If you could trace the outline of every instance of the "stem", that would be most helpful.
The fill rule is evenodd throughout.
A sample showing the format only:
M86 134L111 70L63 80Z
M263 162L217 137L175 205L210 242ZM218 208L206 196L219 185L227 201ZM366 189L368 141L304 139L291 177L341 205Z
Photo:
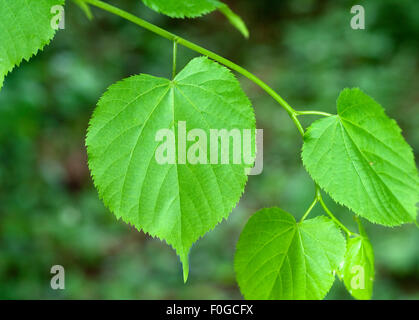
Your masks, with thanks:
M176 69L177 53L177 41L175 41L177 40L173 41L173 66L172 77L172 81L175 78L176 74Z
M242 67L223 57L198 45L176 35L168 31L146 21L138 17L116 7L99 0L82 0L85 2L123 18L160 36L183 45L183 46L208 57L243 75L260 87L279 103L287 112L295 124L301 135L304 136L304 130L301 124L297 118L297 112L276 92L259 78Z
M320 203L324 210L335 223L337 225L349 236L353 236L354 234L337 219L328 208L324 202L324 201L320 192L320 188L316 185L316 197Z
M299 121L297 117L297 113L295 112L290 115L290 116L300 133L303 138L305 133L304 129Z
M316 197L312 203L303 216L300 221L300 223L304 221L304 220L312 210L317 203L318 202L318 198Z
M354 218L358 225L358 229L361 236L367 239L368 239L368 237L363 226L360 218L356 215L355 214Z
M333 115L332 114L324 112L318 111L296 111L296 114L297 116L302 115L319 115L328 117Z
M331 212L327 207L322 198L320 198L319 201L324 210L337 225L349 236L351 236L354 234L342 224Z

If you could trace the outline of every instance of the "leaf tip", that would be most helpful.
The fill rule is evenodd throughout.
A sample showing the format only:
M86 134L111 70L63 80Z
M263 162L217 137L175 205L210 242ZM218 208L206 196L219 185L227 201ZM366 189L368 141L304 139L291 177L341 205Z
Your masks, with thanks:
M189 266L188 253L180 255L180 259L182 264L183 272L183 277L184 283L186 283L188 278L189 272Z

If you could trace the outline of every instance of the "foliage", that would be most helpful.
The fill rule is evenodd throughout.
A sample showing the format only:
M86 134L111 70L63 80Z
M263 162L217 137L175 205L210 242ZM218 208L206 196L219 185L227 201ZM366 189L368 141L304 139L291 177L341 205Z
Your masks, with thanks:
M325 217L318 217L298 223L292 215L278 208L268 208L255 213L249 220L241 235L236 249L235 266L239 286L246 299L322 299L330 289L334 281L334 273L343 260L345 252L345 240L338 228L331 220Z
M346 252L344 262L342 266L342 277L345 285L351 295L358 299L366 300L371 299L373 291L373 284L375 271L374 270L374 255L372 246L364 231L361 235L348 239Z
M195 144L198 151L201 143L209 144L210 141L189 141L185 144L184 155L176 146L175 163L158 164L155 154L161 143L155 140L156 131L164 129L171 130L174 134L173 144L178 146L182 142L180 122L184 122L188 130L195 128L204 128L209 138L211 129L251 129L254 135L255 123L254 114L249 101L241 89L239 84L229 70L206 58L196 58L189 63L172 81L147 75L134 76L111 86L101 99L90 123L86 141L89 159L89 166L100 195L109 209L119 218L152 235L164 240L176 250L183 264L185 282L189 271L188 254L192 244L227 216L238 201L244 189L247 178L245 173L246 165L231 163L227 165L210 163L210 152L203 154L208 164L186 162L186 151L190 152ZM205 145L206 151L211 149Z
M65 0L32 1L29 5L28 1L23 0L9 1L8 0L0 2L0 15L1 19L0 24L0 43L2 44L0 50L0 88L1 90L4 78L14 67L19 65L24 60L28 60L46 45L54 37L55 31L51 26L51 16L50 11L53 6L63 4Z
M309 127L305 136L302 155L303 161L309 173L320 186L331 195L334 200L345 205L353 211L373 222L391 226L416 221L416 205L419 192L419 181L412 151L402 136L400 129L394 120L388 118L379 104L358 89L343 91L338 98L337 105L338 115L316 121Z
M416 206L418 191L418 177L411 150L402 137L398 126L384 114L382 107L359 90L344 90L338 101L338 115L334 116L316 111L303 112L292 109L275 93L271 94L289 113L300 131L304 131L297 117L309 114L315 114L326 117L315 122L304 135L303 160L308 171L319 186L329 193L333 199L349 207L356 214L383 225L397 225L416 220ZM341 237L334 224L340 227L349 237L347 250L344 261L343 278L348 290L357 298L370 298L374 274L372 249L365 235L357 235L350 231L336 219L326 206L317 188L315 200L304 216L300 226L293 220L293 230L300 235L306 235L296 240L294 236L287 238L291 243L284 252L278 253L278 257L284 257L286 253L292 255L295 260L290 261L291 270L297 269L296 283L291 287L296 290L294 295L287 291L283 294L277 283L277 278L268 278L261 282L264 289L275 288L270 291L254 289L260 282L243 281L241 261L246 261L251 258L252 250L258 250L247 240L247 230L254 228L259 231L261 227L252 227L254 222L258 222L259 213L249 221L240 240L236 258L236 266L238 281L246 297L295 298L323 298L333 282L334 277L331 271L337 269L338 258L343 256L342 242L337 238ZM108 184L114 178L119 179L118 171L121 167L115 167L116 172L104 169L103 164L94 165L96 155L110 161L120 151L116 150L108 159L105 150L111 143L111 136L116 137L117 130L124 130L129 119L132 124L132 118L115 116L121 122L123 127L113 127L103 138L93 142L93 152L88 151L94 177L96 170L102 171L104 182ZM91 123L91 130L99 129L95 127L96 118L100 128L109 115L99 113L101 109L114 105L122 113L130 96L135 97L134 89L138 95L139 87L124 86L125 82L111 87L99 104ZM308 251L319 255L318 269L310 267L321 285L314 289L312 281L299 281L304 274L301 268L301 245L310 247ZM367 282L366 291L355 292L349 288L348 273L355 262L366 266ZM185 265L187 254L185 250L206 231L214 226L210 223L207 227L197 231L194 236L179 239L181 231L176 236L181 247L181 258ZM317 203L321 204L325 212L332 219L320 218L304 220ZM122 91L129 91L127 96L117 94L117 99L123 98L119 103L102 103L108 94L113 97L112 89L120 85ZM262 243L269 243L275 240L283 226L270 223L264 230L273 227L267 238L262 237ZM315 239L325 244L332 237L335 241L333 260L326 252L331 250L330 246L313 246L309 239ZM210 57L245 75L248 71L243 71L235 65L209 53ZM102 190L101 194L110 208L119 216L126 216L130 211L118 212L111 199L107 202ZM28 59L29 50L13 61L12 66L6 66L6 75L20 59ZM140 135L147 121L140 117L134 129ZM139 75L141 84L150 85L150 82L164 80ZM230 182L230 187L235 186L239 195L244 187L244 182ZM165 80L160 84L168 88L174 97L173 81ZM331 140L334 136L327 133L331 129L341 129L337 141ZM205 75L223 80L214 70L221 67L215 67ZM208 103L210 97L200 94L193 94L192 102L197 97ZM232 99L242 95L242 91L237 89L228 97ZM309 228L313 225L319 228L326 228L321 235ZM133 153L133 144L120 143L118 147L132 148L129 154ZM233 195L229 202L231 208L237 201L239 196ZM126 193L118 194L120 210ZM131 186L127 192L132 192L135 198L141 196ZM141 111L138 107L128 110L136 116ZM249 103L240 103L237 108L249 108ZM202 194L208 194L213 188L207 185ZM279 275L283 277L282 262L279 262ZM275 209L276 214L290 216L279 209ZM147 230L142 223L137 220L136 226ZM353 185L365 188L361 194ZM193 211L186 210L188 219L193 215ZM285 280L290 282L290 273L285 273ZM220 215L224 217L230 212L230 208ZM272 254L272 248L268 253L262 252L265 257ZM101 183L96 183L99 190L104 187ZM235 102L227 102L228 107L234 106ZM193 121L195 116L188 115L187 119ZM85 1L94 5L100 1ZM147 214L153 214L157 211L148 210ZM256 83L260 85L260 81L251 76ZM203 83L191 83L202 87ZM130 165L130 161L124 161L124 165ZM148 108L154 104L144 103ZM331 150L327 148L333 145L337 146ZM262 274L257 273L257 277L266 276ZM87 144L91 149L88 135ZM159 237L167 238L166 233ZM261 259L262 267L265 260ZM166 107L172 105L167 102ZM212 221L217 223L219 219ZM245 177L241 170L245 182Z

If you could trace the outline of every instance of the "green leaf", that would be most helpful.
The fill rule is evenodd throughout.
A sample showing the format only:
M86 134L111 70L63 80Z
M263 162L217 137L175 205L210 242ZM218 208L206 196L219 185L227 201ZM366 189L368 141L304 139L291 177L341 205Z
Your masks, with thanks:
M183 156L178 154L183 138L179 136L178 131L181 127L179 121L185 121L187 131L197 128L204 130L206 136L210 137L209 129L251 129L251 138L254 143L255 129L255 117L250 102L240 87L238 82L228 69L202 56L193 60L177 75L173 81L144 74L128 78L111 86L100 100L91 120L86 140L90 169L97 189L106 206L119 218L152 235L163 239L177 251L183 265L185 282L188 275L188 252L193 243L227 217L240 198L247 180L246 169L251 167L253 163L225 164L181 164ZM156 133L162 129L171 129L175 132L176 164L159 164L154 153L164 145L156 140ZM193 141L187 141L186 150L197 143ZM254 149L250 154L254 159ZM207 160L211 156L208 151Z
M4 77L24 60L27 61L47 44L54 37L55 31L51 26L51 21L54 15L51 10L55 5L64 5L64 0L48 0L38 1L16 0L1 0L0 5L0 90L3 84Z
M373 222L389 226L416 221L416 205L419 193L419 180L412 150L401 135L401 131L395 121L387 117L382 107L371 98L358 89L344 89L340 95L337 102L338 115L325 118L316 121L310 126L305 135L302 155L303 163L314 180L336 201L346 206L359 215Z
M250 218L241 235L238 243L235 258L235 268L237 280L241 291L246 299L322 299L330 289L335 279L334 273L343 260L345 251L345 239L334 223L329 219L323 216L297 223L292 215L278 208L269 208L258 211Z
M373 289L374 273L374 255L372 246L368 238L364 236L358 236L349 239L347 245L347 249L342 270L342 275L345 286L352 296L358 299L366 300L371 299Z
M198 1L194 0L142 0L144 4L155 11L163 14L173 18L192 18L201 16L209 13L216 10L222 3L217 0L202 0Z
M248 30L242 19L230 9L227 5L220 1L216 0L142 0L144 4L153 10L173 18L195 18L209 13L218 10L225 15L232 25L236 28L248 39L249 34Z

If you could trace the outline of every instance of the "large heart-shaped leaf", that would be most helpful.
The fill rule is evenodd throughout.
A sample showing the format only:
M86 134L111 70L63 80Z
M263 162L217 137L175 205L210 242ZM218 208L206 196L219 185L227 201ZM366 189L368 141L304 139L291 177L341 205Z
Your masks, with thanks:
M345 239L334 223L326 217L317 217L297 224L292 215L278 208L268 208L255 213L249 220L240 236L235 257L235 267L237 279L241 291L246 299L322 299L330 289L335 279L334 273L343 259L345 251Z
M193 150L198 142L185 140L185 130L201 129L209 139L203 142L200 138L201 147L210 145L211 130L250 130L251 139L254 144L255 118L250 102L229 70L202 56L191 61L173 80L145 75L134 76L112 85L100 100L91 120L86 140L90 168L96 186L103 201L116 216L144 231L165 240L177 251L183 264L185 281L188 274L188 252L193 243L227 216L240 198L247 180L246 169L252 166L251 161L216 163L210 159L210 151L203 157L209 161L195 164L185 161L185 155L179 152L181 144L185 143L182 150ZM170 130L174 133L176 162L163 163L155 157L164 144L155 140L160 130ZM233 146L230 142L229 157L234 154ZM249 157L254 158L253 146Z
M51 11L55 5L64 5L64 0L40 0L36 1L18 0L0 0L0 90L5 76L10 72L24 60L28 60L46 45L54 36L56 30L52 26L51 22L53 18Z
M416 206L419 194L419 180L412 150L401 135L401 131L395 121L387 117L382 107L371 98L358 89L345 89L340 95L337 102L338 115L325 118L318 120L311 125L305 134L302 154L303 162L308 171L315 181L336 201L346 206L359 215L373 222L391 226L414 221L417 213Z

